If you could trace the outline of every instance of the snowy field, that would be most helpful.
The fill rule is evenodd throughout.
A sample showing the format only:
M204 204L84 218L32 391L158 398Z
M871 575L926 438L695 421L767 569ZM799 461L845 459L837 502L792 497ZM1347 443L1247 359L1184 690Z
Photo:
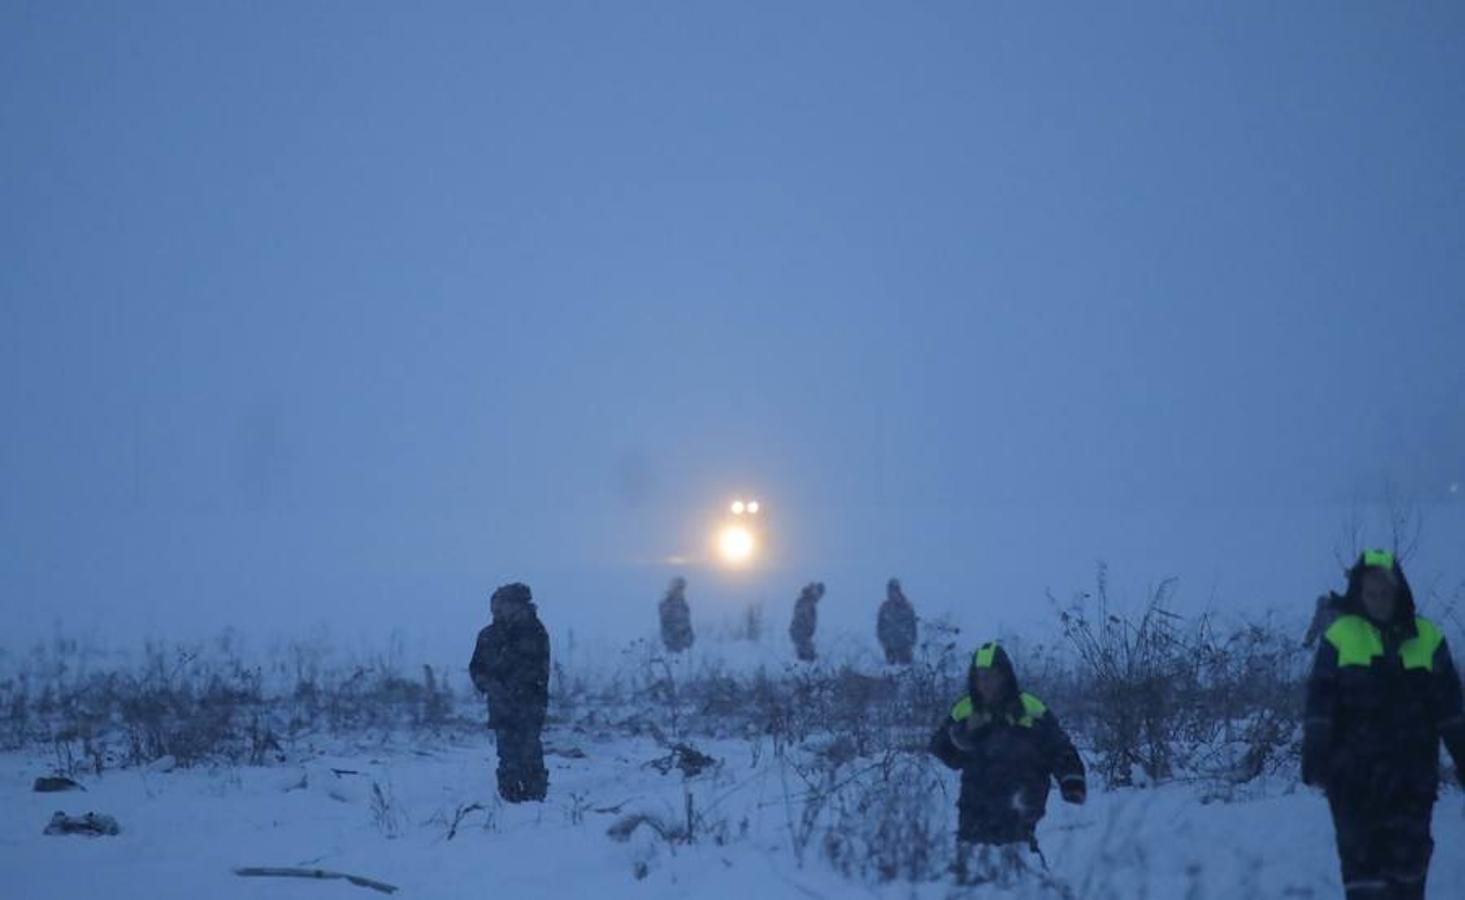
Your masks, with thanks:
M785 797L785 775L770 757L753 763L745 741L729 741L705 748L722 759L716 771L690 780L696 815L725 824L725 833L699 834L689 844L669 841L644 824L622 843L606 835L628 813L645 812L677 824L686 817L682 778L675 769L664 776L644 763L666 754L649 739L598 740L552 731L550 746L584 751L585 759L551 756L551 796L545 804L502 805L493 793L491 741L343 747L284 766L212 768L170 772L120 771L85 780L86 793L34 794L29 788L46 761L14 753L0 760L0 868L6 898L54 898L105 895L116 898L366 898L374 892L342 882L239 878L230 872L238 866L300 866L344 871L397 885L401 896L448 898L603 896L620 897L844 897L943 897L952 891L945 883L851 883L810 849L801 867L792 846L800 808ZM1057 879L1079 897L1328 897L1340 895L1325 804L1318 795L1270 784L1248 799L1203 804L1196 790L1181 786L1096 792L1084 808L1053 804L1039 837ZM1465 879L1465 803L1452 791L1436 810L1437 854L1429 897L1456 897ZM41 836L42 827L56 809L107 811L121 822L122 835L106 838ZM972 888L973 896L1062 896L1035 883L1023 889ZM954 819L953 796L931 796L930 802ZM454 815L476 803L484 808L466 814L451 837Z
M363 898L385 895L342 881L238 877L237 867L306 867L350 873L394 885L399 896L433 898L550 897L827 897L1200 898L1341 896L1330 824L1322 797L1297 785L1285 770L1233 786L1187 776L1158 786L1108 789L1095 777L1088 805L1073 808L1053 797L1038 834L1050 871L1035 869L1012 885L955 889L942 873L950 863L957 778L920 750L926 736L925 711L884 721L876 709L864 728L822 729L796 716L833 667L797 668L770 649L710 641L692 657L664 665L644 644L613 657L582 652L577 675L561 675L545 741L552 785L545 803L507 806L495 796L493 735L473 722L480 709L472 694L455 687L454 712L444 723L355 728L297 727L258 763L212 759L182 765L111 762L101 767L41 744L0 753L0 896L17 900L97 896L119 900L181 898ZM1452 787L1438 805L1430 898L1458 897L1465 878L1465 798ZM734 675L764 686L783 711L779 727L748 727L749 718L685 695L692 684L734 683ZM111 814L123 829L116 837L43 836L42 829L57 810ZM69 771L85 791L34 793L35 777ZM616 686L618 706L575 691L577 678ZM894 673L872 666L866 686L893 683ZM676 749L693 746L707 761Z

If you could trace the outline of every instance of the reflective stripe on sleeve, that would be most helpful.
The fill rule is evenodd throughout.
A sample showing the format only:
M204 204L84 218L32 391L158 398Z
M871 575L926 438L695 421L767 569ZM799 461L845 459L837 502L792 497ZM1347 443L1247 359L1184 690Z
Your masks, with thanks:
M1360 893L1364 892L1386 896L1392 894L1392 886L1390 882L1380 879L1362 879L1345 882L1344 887L1346 892L1351 896L1356 892Z

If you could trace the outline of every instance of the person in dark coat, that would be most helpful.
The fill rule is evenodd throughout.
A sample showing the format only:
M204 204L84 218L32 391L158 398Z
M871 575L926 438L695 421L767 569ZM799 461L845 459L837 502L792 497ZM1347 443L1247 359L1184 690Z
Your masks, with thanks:
M1307 688L1302 767L1303 782L1324 789L1332 814L1346 898L1422 899L1432 850L1431 818L1439 784L1439 745L1443 739L1458 769L1465 763L1465 728L1460 681L1443 634L1431 621L1417 615L1412 592L1395 555L1386 551L1372 550L1363 553L1350 571L1338 615L1323 632Z
M548 782L540 736L547 712L550 653L548 634L538 618L528 585L513 583L498 588L491 597L491 623L480 631L469 669L474 686L487 697L490 728L495 731L499 762L497 772L499 794L507 802L541 801L545 798Z
M1080 805L1086 798L1085 769L1076 749L1054 715L1035 695L1021 691L1010 659L1000 645L991 641L976 651L968 671L968 693L959 698L930 740L929 751L948 767L961 772L956 873L959 881L970 881L968 863L973 845L997 846L1014 852L1023 845L1037 852L1035 827L1044 815L1052 781L1057 780L1063 800Z
M660 629L662 642L667 651L673 653L680 653L690 648L694 640L689 608L685 595L687 583L684 578L678 577L673 579L659 606Z
M796 603L789 631L798 659L805 661L812 661L816 659L813 639L817 626L817 604L826 591L823 582L812 582L804 586Z
M889 664L909 665L912 661L917 636L917 619L913 606L903 593L899 579L891 578L887 585L887 598L880 606L877 618L877 636Z

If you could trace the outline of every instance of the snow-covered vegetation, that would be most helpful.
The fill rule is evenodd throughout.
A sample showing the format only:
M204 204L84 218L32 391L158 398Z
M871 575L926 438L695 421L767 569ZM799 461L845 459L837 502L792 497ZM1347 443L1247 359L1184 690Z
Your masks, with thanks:
M492 737L460 661L409 662L396 641L377 654L345 655L319 637L252 652L235 634L194 646L147 645L138 654L109 654L63 639L5 659L0 684L1 867L16 897L57 897L104 879L125 888L119 896L353 896L363 888L348 883L239 878L236 866L291 866L347 872L394 884L409 896L560 896L589 892L613 896L846 895L853 885L881 896L942 896L950 890L956 779L924 752L931 729L962 690L972 638L939 621L926 621L914 665L888 668L861 640L835 635L814 665L796 662L786 644L761 631L702 636L690 653L669 655L650 639L611 649L565 635L556 641L548 732L551 791L546 804L504 805L493 792ZM974 889L980 896L1124 897L1330 896L1339 888L1324 800L1295 783L1301 680L1309 660L1298 627L1175 615L1164 584L1134 610L1115 608L1102 575L1095 589L1063 605L1050 641L1008 637L1025 688L1046 699L1078 741L1097 788L1082 808L1053 801L1038 832L1043 854L1015 884ZM114 815L123 834L91 841L42 837L41 828L56 809ZM1460 793L1451 789L1437 811L1437 844L1445 849L1465 839ZM1436 889L1465 880L1465 858L1442 849L1431 877ZM34 777L74 778L85 793L31 793Z

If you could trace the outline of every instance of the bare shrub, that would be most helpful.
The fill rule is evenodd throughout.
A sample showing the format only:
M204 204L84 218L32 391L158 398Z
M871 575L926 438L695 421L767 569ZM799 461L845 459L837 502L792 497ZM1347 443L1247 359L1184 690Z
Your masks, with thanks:
M390 839L398 837L401 832L403 819L398 807L393 786L390 780L383 783L373 779L371 784L370 815L372 822L383 835Z
M1099 565L1094 594L1080 594L1060 616L1064 633L1076 652L1090 685L1091 740L1099 756L1099 769L1111 785L1131 785L1137 768L1153 781L1171 775L1173 742L1178 730L1177 709L1187 685L1194 684L1194 661L1183 642L1180 618L1167 607L1176 583L1169 578L1154 589L1136 621L1113 610L1108 591L1107 568Z
M847 877L880 882L896 881L919 882L942 878L951 866L953 841L949 805L935 801L947 798L948 778L921 756L887 751L880 760L834 792L826 802L830 811L821 846L830 865Z
M329 652L320 644L293 644L263 664L249 664L236 637L227 632L211 641L174 645L147 641L138 656L106 658L71 641L54 641L38 647L0 679L0 744L12 749L30 745L51 746L59 769L101 771L110 766L142 765L170 756L184 767L206 762L262 764L283 761L288 743L316 733L356 733L376 729L460 729L473 724L458 710L451 686L431 666L423 666L421 681L404 678L390 654L350 667L329 665Z
M1068 717L1096 753L1098 770L1112 786L1132 785L1138 779L1152 783L1181 775L1219 778L1237 784L1293 763L1299 723L1303 665L1298 643L1270 620L1241 624L1224 633L1211 614L1186 619L1169 608L1177 582L1168 578L1151 591L1137 616L1122 614L1110 600L1106 567L1099 565L1095 592L1079 594L1059 617L1079 664L1071 676L1081 682L1060 691L1070 703Z
M342 658L322 634L287 643L250 663L236 639L227 635L213 641L180 645L149 644L131 658L100 654L70 641L52 641L28 655L9 656L0 678L0 747L50 747L59 774L143 764L171 755L182 767L207 762L271 764L324 735L387 736L399 731L476 734L482 729L482 702L474 691L456 689L457 669L404 665L400 642L367 658ZM1174 582L1163 582L1131 617L1111 602L1106 574L1101 568L1096 591L1081 595L1061 613L1063 640L1046 644L1009 639L1023 683L1049 703L1110 785L1188 776L1241 784L1262 774L1287 771L1295 759L1300 684L1307 661L1285 629L1270 618L1223 625L1216 616L1181 617L1169 608ZM812 665L758 665L741 668L708 653L671 658L643 639L622 650L618 664L579 658L571 641L556 668L550 713L554 727L601 735L650 735L668 750L705 739L747 738L755 766L769 748L777 759L814 758L838 745L848 759L876 760L894 752L923 760L931 730L965 689L969 647L951 623L924 619L913 664L890 668L860 651ZM791 771L801 797L820 786Z

